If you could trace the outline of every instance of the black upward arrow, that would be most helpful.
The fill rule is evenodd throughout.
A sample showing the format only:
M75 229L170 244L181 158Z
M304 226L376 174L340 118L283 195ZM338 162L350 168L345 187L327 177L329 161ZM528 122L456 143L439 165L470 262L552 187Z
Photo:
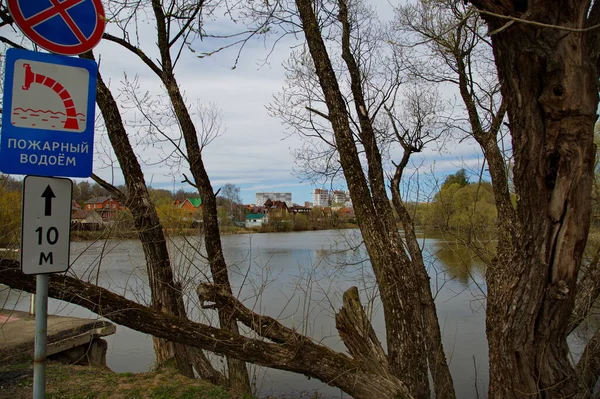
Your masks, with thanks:
M45 216L51 216L52 212L52 198L55 198L55 195L52 190L49 184L41 196L41 197L45 198Z

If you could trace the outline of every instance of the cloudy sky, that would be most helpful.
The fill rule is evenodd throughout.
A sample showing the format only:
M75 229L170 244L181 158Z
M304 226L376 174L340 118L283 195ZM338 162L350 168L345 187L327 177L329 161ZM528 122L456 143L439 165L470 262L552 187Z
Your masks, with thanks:
M240 186L243 203L253 203L256 192L270 191L291 192L295 203L312 202L311 193L315 185L302 180L294 171L293 150L301 147L302 143L298 137L288 134L279 119L269 116L266 107L285 83L282 64L288 57L291 48L300 44L299 38L287 37L272 48L274 38L251 40L242 51L235 69L232 68L238 55L238 48L230 49L209 57L199 58L197 54L213 50L217 45L213 40L194 41L191 45L195 52L184 49L176 70L178 80L192 109L197 104L209 105L219 110L222 116L222 134L203 151L204 159L215 190L228 182ZM124 91L125 81L137 81L140 97L148 92L156 102L165 99L157 77L137 58L117 44L104 40L95 49L96 56L100 61L100 71L122 105L125 119L129 124L129 133L143 166L147 182L151 187L175 190L183 187L190 192L192 188L181 183L187 168L174 165L165 166L160 160L169 149L164 143L151 143L151 136L146 128L140 127L140 113L129 108ZM454 142L442 149L432 148L414 158L414 165L420 165L420 173L427 174L433 171L440 178L464 166L476 168L481 158L473 142L465 141L460 143ZM118 165L111 154L105 134L99 130L96 135L94 173L116 184L122 184L123 180ZM144 21L145 15L140 13L138 35L141 48L154 59L158 58L152 24ZM206 31L224 33L238 28L217 18L206 25ZM376 4L377 11L389 18L392 13L390 4L383 0ZM114 25L109 24L107 31L119 35ZM332 188L344 188L340 182ZM174 128L172 124L165 129Z

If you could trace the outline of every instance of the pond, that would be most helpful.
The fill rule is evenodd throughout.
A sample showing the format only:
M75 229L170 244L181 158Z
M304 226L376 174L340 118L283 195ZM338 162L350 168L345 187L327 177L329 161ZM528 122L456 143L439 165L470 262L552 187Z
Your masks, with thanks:
M369 262L357 230L321 231L223 236L222 240L234 293L250 308L256 312L277 318L283 323L339 351L345 350L335 330L334 315L341 305L341 294L351 286L358 286L364 304L381 341L385 344L385 331L382 312ZM454 243L438 238L421 238L427 262L445 346L458 397L474 397L477 390L482 398L487 394L487 344L485 336L485 288L482 265L475 261L472 254ZM69 273L85 280L93 282L136 301L148 303L149 297L143 252L138 240L108 240L72 243L71 254L72 267ZM203 258L201 237L175 237L168 242L178 278L183 283L189 316L193 320L215 325L215 312L202 310L194 293L197 284L207 280L209 274ZM260 397L313 397L317 391L322 398L345 397L339 390L319 381L288 372L251 366L252 380ZM151 337L119 325L116 335L108 337L107 365L116 372L144 372L154 367L154 356ZM50 299L49 313L90 318L98 317L85 309L61 301ZM28 295L1 289L0 296L4 307L27 311L29 304ZM215 366L222 368L225 360L218 356L212 356Z

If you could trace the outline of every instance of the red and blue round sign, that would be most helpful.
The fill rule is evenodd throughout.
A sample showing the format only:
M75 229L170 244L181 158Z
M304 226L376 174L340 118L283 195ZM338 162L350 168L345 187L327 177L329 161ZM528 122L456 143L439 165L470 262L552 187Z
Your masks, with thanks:
M13 20L28 38L38 45L51 52L64 55L78 55L90 50L99 43L103 35L106 23L105 13L100 0L8 0L8 7Z

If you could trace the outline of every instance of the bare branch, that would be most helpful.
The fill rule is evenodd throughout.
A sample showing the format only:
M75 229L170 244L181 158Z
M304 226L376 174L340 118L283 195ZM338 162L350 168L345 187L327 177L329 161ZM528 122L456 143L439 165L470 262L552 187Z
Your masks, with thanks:
M20 49L24 49L26 48L22 46L7 38L3 36L0 36L0 42L6 43L12 47Z
M95 174L92 174L91 178L102 187L111 193L116 199L122 203L126 203L127 202L127 198L126 194L114 186Z
M185 183L187 183L193 187L197 189L199 189L199 187L189 179L186 175L187 174L183 174L184 180L180 182Z
M305 107L307 110L316 114L327 120L331 120L330 119L328 115L317 110L313 108L309 107Z
M104 32L103 38L110 41L114 42L120 45L131 52L137 57L141 59L156 75L161 78L163 73L161 68L154 62L139 48L135 46L126 40Z

